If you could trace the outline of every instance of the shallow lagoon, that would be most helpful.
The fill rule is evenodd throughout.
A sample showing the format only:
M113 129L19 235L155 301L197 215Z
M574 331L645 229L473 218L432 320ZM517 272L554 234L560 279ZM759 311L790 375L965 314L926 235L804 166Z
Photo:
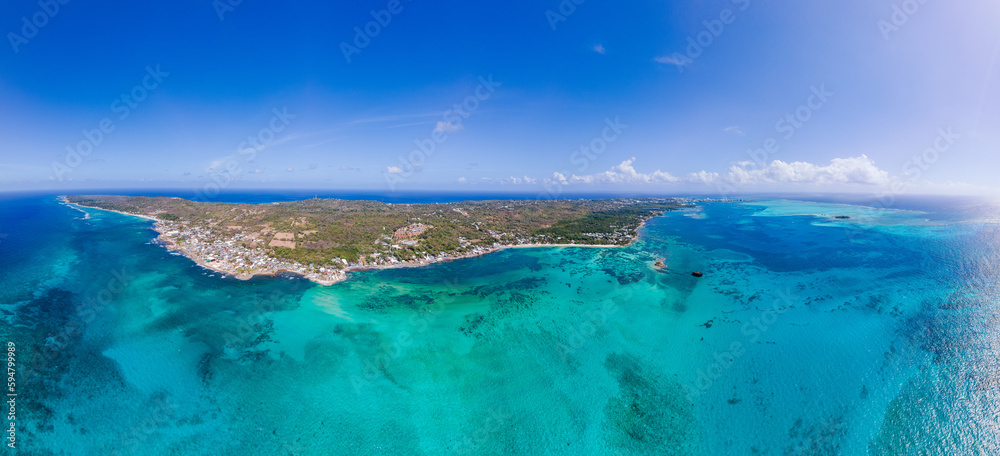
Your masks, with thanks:
M355 454L989 454L997 450L997 366L998 226L975 217L797 202L709 203L651 220L636 243L625 249L549 248L506 250L478 258L418 268L358 273L345 282L326 288L292 277L240 281L211 273L155 244L148 221L92 210L92 218L47 198L3 202L0 280L4 338L15 342L22 354L18 443L23 454ZM670 266L664 273L652 266L661 257ZM700 280L689 275L694 269L707 272ZM116 276L128 287L113 286Z

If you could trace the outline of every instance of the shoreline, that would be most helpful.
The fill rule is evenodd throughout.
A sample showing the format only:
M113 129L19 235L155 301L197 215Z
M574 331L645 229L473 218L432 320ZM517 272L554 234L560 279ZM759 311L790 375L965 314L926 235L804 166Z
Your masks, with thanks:
M479 257L507 249L530 248L623 248L631 246L639 237L638 231L644 226L649 219L643 220L636 229L636 235L625 245L599 244L524 244L504 245L490 248L483 252L451 256L430 261L403 262L391 264L385 264L358 266L352 266L339 270L337 276L330 280L312 277L297 271L284 269L268 272L243 273L231 271L220 266L211 265L203 258L166 238L164 234L157 225L161 220L151 216L134 214L113 210L80 205L75 203L70 203L65 196L58 196L61 203L85 213L89 219L89 214L83 208L109 212L154 222L152 228L157 234L155 240L162 244L168 251L175 251L206 269L238 280L247 281L257 277L277 277L283 274L289 274L297 276L323 286L330 286L348 280L350 272L375 271L380 270L429 266L435 264Z
M84 212L87 212L80 208L92 209L134 217L156 222L160 222L162 221L154 217L129 213L113 210L80 205L80 204L69 202L66 196L59 196L58 199L62 202L60 203Z

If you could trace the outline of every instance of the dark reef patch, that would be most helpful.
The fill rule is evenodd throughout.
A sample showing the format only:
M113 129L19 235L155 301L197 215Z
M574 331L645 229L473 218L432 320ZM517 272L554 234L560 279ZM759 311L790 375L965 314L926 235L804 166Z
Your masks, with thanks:
M619 394L608 401L605 406L606 425L606 439L611 446L626 454L688 455L695 447L696 421L693 411L693 405L686 396L683 387L678 383L665 379L642 364L635 358L626 354L610 354L604 364L606 369L619 383Z
M933 404L935 399L935 392L932 385L920 378L910 380L899 394L891 401L886 409L882 422L882 427L878 436L869 448L869 454L876 455L923 454L940 454L928 448L921 448L923 443L928 442L928 434L932 430L925 428L925 423L934 422L933 415L936 411L928 408L926 404Z
M390 309L403 308L415 310L424 308L434 302L434 297L425 294L411 293L401 293L396 288L389 286L380 286L375 291L364 298L358 306L360 308L372 312L384 314Z
M465 336L480 338L482 334L479 329L486 317L485 315L476 313L478 314L465 315L465 324L459 329Z
M528 292L544 285L547 280L543 277L528 277L519 280L498 285L485 285L475 287L461 294L464 295L473 295L483 299L497 294L508 292Z
M821 416L816 422L807 422L800 418L793 425L788 434L789 445L783 453L787 456L810 455L837 455L842 454L841 447L842 440L846 437L847 431L844 415Z

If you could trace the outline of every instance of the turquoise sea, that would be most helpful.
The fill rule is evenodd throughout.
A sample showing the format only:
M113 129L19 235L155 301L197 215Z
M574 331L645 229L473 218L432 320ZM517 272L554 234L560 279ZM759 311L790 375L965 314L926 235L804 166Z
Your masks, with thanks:
M204 269L156 244L150 221L94 210L80 211L49 196L8 196L0 201L0 335L16 347L16 449L7 453L26 455L319 455L364 454L433 455L1000 455L1000 213L994 205L935 199L886 210L842 203L781 200L702 204L650 220L631 247L510 249L485 256L425 267L356 273L347 281L327 288L290 276L239 281ZM663 273L652 266L660 258L670 267Z

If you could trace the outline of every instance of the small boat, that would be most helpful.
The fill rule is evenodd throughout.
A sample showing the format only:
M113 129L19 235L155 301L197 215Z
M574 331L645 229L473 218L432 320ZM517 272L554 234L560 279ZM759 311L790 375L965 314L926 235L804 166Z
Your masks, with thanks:
M700 271L696 271L692 273L692 276L700 278L701 276L702 278L704 274Z

